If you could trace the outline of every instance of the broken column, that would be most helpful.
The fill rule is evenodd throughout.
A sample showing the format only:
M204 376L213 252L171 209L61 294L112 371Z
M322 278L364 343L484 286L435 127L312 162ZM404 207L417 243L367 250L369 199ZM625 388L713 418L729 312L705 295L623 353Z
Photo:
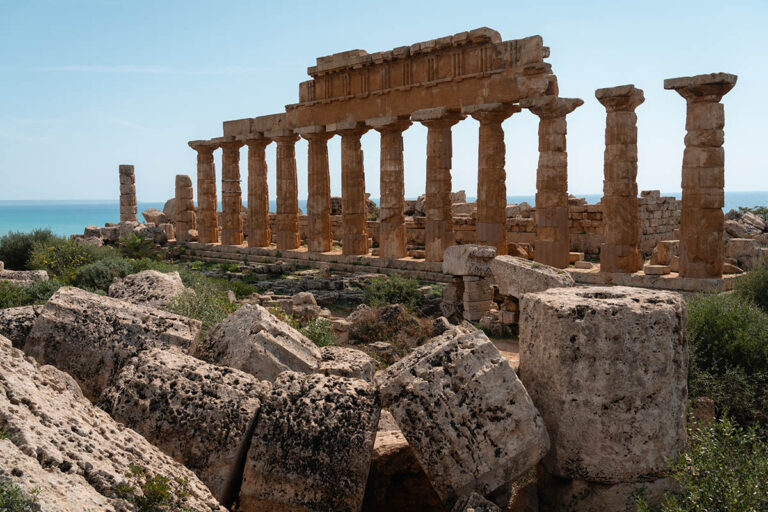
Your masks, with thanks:
M261 134L251 134L243 139L248 147L248 183L247 216L247 239L249 247L269 247L271 236L269 224L269 202L267 176L267 164L265 156L265 147L272 142Z
M308 142L308 189L307 212L308 219L307 238L307 246L309 251L316 252L327 252L331 250L332 244L331 219L330 182L327 142L333 135L327 132L324 126L306 126L295 131Z
M404 183L403 138L401 133L411 125L410 120L406 117L387 116L368 120L366 125L375 129L380 133L380 193L379 256L383 258L402 258L407 256L407 243L404 210Z
M342 221L343 225L342 244L342 250L344 255L364 255L368 253L367 214L363 160L363 152L361 148L361 136L369 129L361 123L352 121L336 123L327 126L328 131L341 134L342 198Z
M722 147L724 138L724 106L720 101L736 84L737 76L724 72L664 80L664 88L676 90L687 102L685 149L682 170L682 207L680 227L680 276L696 278L721 277L723 264L724 216L722 209L724 205L724 151Z
M205 140L189 141L189 146L197 152L197 178L198 208L197 212L198 232L198 240L202 243L219 243L219 234L217 210L217 197L216 176L213 152L217 147L215 143Z
M535 261L559 268L566 268L569 264L569 250L568 187L566 142L567 125L566 115L582 104L583 100L551 96L523 99L520 104L539 117L539 158L537 174L536 211L536 236L534 256Z
M445 249L455 244L455 234L453 229L451 164L452 158L452 136L451 127L466 117L459 113L442 107L415 111L410 119L420 122L428 128L426 178L426 213L425 236L425 260L430 261L442 261Z
M604 228L603 239L600 250L600 272L613 272L632 273L642 269L642 259L638 250L640 231L639 206L637 196L637 116L634 109L644 101L643 91L630 84L616 87L595 90L596 97L607 110L605 138L604 169L604 194L602 199Z
M491 310L493 295L490 262L496 255L496 247L469 244L452 246L447 248L443 256L442 268L444 274L462 278L462 296L463 318L471 322L478 321Z
M137 206L135 184L134 165L119 165L119 171L120 193L120 222L137 222Z
M194 195L191 177L184 175L176 175L175 180L175 202L176 206L175 217L176 228L175 229L177 242L184 242L191 241L196 238L195 234L197 229L196 216L194 204Z
M221 244L226 245L243 245L243 223L241 215L242 207L242 193L240 185L240 171L239 167L240 151L243 143L231 137L223 137L218 140L222 151L222 221Z
M539 487L543 502L550 504L545 510L568 510L568 498L576 494L573 490L592 490L604 503L589 510L625 510L633 488L646 485L652 488L662 486L668 470L668 460L673 459L684 449L687 393L687 346L685 338L686 308L684 300L676 293L624 287L572 287L525 294L521 302L520 337L520 376L545 422L553 446L542 461L542 471L559 484ZM624 500L622 507L615 507L616 500Z
M520 106L495 103L493 104L475 105L463 108L462 113L470 115L480 123L478 153L477 221L476 226L477 244L495 246L497 254L507 254L506 229L506 208L507 200L506 185L504 132L501 123L515 112L520 112Z
M276 142L277 146L276 152L277 198L277 249L281 250L294 249L298 248L300 244L298 202L297 173L295 155L295 143L299 138L291 130L281 129L268 132L264 135Z

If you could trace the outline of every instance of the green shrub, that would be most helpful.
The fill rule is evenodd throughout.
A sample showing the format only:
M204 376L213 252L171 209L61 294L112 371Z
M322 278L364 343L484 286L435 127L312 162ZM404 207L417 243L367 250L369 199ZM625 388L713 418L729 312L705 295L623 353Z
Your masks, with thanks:
M45 270L52 276L67 284L71 282L78 268L96 260L94 248L79 244L71 240L57 239L46 243L36 242L33 247L28 264L29 268Z
M0 476L0 512L31 512L39 510L35 493L28 493L10 480Z
M63 240L63 238L57 236L47 229L37 229L30 233L14 232L10 232L0 238L0 261L4 262L6 268L14 270L22 270L27 268L27 263L31 255L34 244L39 243L48 243L54 240Z
M759 427L742 428L727 417L708 426L689 426L689 448L672 463L672 475L680 485L680 492L667 495L659 508L653 509L639 499L638 508L641 512L656 510L667 512L699 511L703 512L760 511L768 510L768 431Z
M396 275L381 277L374 278L371 283L364 291L364 299L365 303L371 306L380 306L392 304L402 304L407 307L411 308L419 304L423 298L418 289L421 285L417 280Z
M737 278L736 285L737 294L745 300L750 301L762 309L764 312L768 313L768 260L759 267L748 272L741 277Z
M230 303L224 291L214 283L207 283L200 281L193 288L193 292L187 292L176 298L166 309L171 312L188 317L202 321L201 337L205 334L209 329L220 322L230 314L237 310L238 304Z
M115 257L107 258L88 264L77 269L71 284L84 289L107 291L110 285L115 278L122 278L133 272L133 263L126 259Z
M120 239L119 242L120 251L124 256L135 259L140 259L144 258L153 259L158 259L158 251L153 241L145 239L144 237L131 233L128 237Z
M136 507L136 512L184 512L193 510L184 504L190 496L188 479L177 479L173 481L163 475L151 475L145 468L138 466L131 466L126 476L131 483L123 484L118 488L118 496L132 504Z
M748 374L739 368L731 368L720 374L714 374L698 368L695 359L692 359L689 371L688 385L690 398L707 397L713 399L718 416L727 415L740 424L746 426L757 424L768 426L768 373L762 372Z
M730 368L741 368L748 374L756 372L768 372L768 314L750 302L735 294L720 294L716 295L698 296L689 301L687 333L690 345L690 352L700 369L720 374Z
M315 318L308 323L306 327L302 328L300 332L320 347L335 345L335 340L332 323L327 318Z
M28 286L20 286L12 283L0 281L0 309L30 305L35 304L40 304L48 300L52 294L61 287L62 283L56 280L48 280L34 283Z

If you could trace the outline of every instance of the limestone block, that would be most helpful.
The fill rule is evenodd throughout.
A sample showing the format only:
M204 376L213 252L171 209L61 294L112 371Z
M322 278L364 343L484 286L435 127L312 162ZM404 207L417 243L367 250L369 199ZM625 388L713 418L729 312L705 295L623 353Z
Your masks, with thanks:
M319 365L318 372L327 376L334 375L345 377L354 378L372 382L374 374L376 369L374 360L367 354L359 350L344 347L332 346L326 346L321 349L321 360Z
M651 257L651 265L669 265L672 258L679 255L679 248L680 244L679 240L663 240L658 242L653 250Z
M142 211L142 215L147 223L158 225L168 222L168 218L161 210L154 208L150 208Z
M188 355L156 349L143 352L124 367L113 385L105 390L98 404L115 419L142 435L155 446L193 471L221 502L231 502L235 497L228 488L235 473L239 449L248 431L249 424L259 409L261 402L271 385L243 372L231 368L211 365Z
M725 230L727 234L735 238L747 238L748 232L746 228L742 224L735 220L725 220Z
M510 295L519 299L526 293L543 291L552 288L571 287L575 285L573 278L567 272L543 264L512 256L502 255L495 258L490 262L490 267L501 295Z
M487 500L482 496L473 491L469 496L459 499L456 503L451 512L501 512L501 509L495 504Z
M176 298L186 292L195 293L185 287L178 272L162 273L155 270L149 270L129 275L112 283L109 288L108 295L114 298L125 300L136 304L157 307L169 304Z
M671 269L669 265L655 265L649 264L643 266L643 272L647 275L665 275L670 273Z
M23 479L22 486L32 485L36 481L40 482L42 511L88 510L99 511L110 510L110 504L120 511L130 510L125 503L111 497L116 496L132 466L144 468L149 475L168 478L171 491L179 490L178 479L188 479L188 497L184 505L200 512L225 512L202 482L193 473L153 446L139 434L123 426L82 396L70 376L52 367L41 367L21 352L0 341L0 426L9 439L0 441L0 460L10 457L17 459L13 465L30 467L30 474ZM11 452L4 447L9 442L32 461L21 461L17 451ZM37 461L49 475L44 475L31 466ZM55 507L45 507L44 503L60 498ZM93 501L93 505L81 508L77 505ZM60 482L72 487L58 488ZM0 467L8 468L4 462L0 462ZM96 494L106 498L100 501ZM89 493L86 485L94 491Z
M552 290L525 295L521 302L520 339L520 376L543 417L552 441L552 448L542 462L549 472L558 476L607 483L629 482L660 477L666 471L668 459L675 457L684 448L687 389L687 346L685 338L686 308L684 300L676 293L625 287L584 287Z
M722 270L723 274L738 274L743 273L743 269L737 266L727 262L725 262L724 261Z
M489 263L496 255L496 248L489 246L482 246L469 244L452 246L447 248L443 255L442 269L444 274L456 276L490 276L491 272L489 267Z
M195 355L206 361L239 369L264 380L274 381L281 372L289 370L308 373L314 371L318 366L321 356L320 350L306 337L274 316L261 306L252 304L244 304L238 310L212 329L200 346L196 351Z
M294 306L309 305L317 306L316 300L312 292L301 292L292 296L292 301Z
M491 280L486 278L479 278L472 276L464 276L464 291L462 297L463 302L488 301L493 300L493 289Z
M457 499L474 491L486 494L523 474L537 463L549 448L549 439L542 420L514 371L482 331L454 328L433 339L376 376L383 404L391 412L431 481L435 490L446 504L453 505Z
M284 511L325 512L358 512L362 504L380 412L379 400L374 385L361 380L315 374L309 375L286 371L275 382L273 389L262 402L260 413L256 419L252 443L247 456L240 495L240 509L254 512Z
M735 259L739 267L745 270L751 270L759 266L763 260L762 254L757 240L746 238L733 238L725 241L725 257Z
M43 306L24 306L22 307L0 309L0 336L4 336L10 340L15 348L22 349L29 333Z
M201 327L201 322L156 309L90 293L77 288L65 287L58 290L43 307L25 342L24 351L43 364L51 364L73 376L78 382L88 398L95 400L114 378L124 363L141 351L153 347L177 347L184 350L188 349L196 339Z
M582 261L578 261L574 262L574 268L579 269L589 270L594 268L594 264L588 261L586 261L580 260Z

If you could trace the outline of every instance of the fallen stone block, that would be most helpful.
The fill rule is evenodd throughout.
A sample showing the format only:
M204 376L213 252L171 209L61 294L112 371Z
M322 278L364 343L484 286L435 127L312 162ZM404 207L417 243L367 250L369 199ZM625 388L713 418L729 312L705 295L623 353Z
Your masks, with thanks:
M143 350L155 347L177 347L181 350L187 350L196 339L201 327L200 321L183 317L160 310L90 293L77 288L65 287L58 290L43 307L25 342L24 351L42 364L51 364L73 376L79 383L87 397L95 401L119 372L123 364Z
M502 255L493 259L490 264L494 279L501 295L509 295L520 299L526 293L543 291L552 288L572 287L576 285L570 274L562 270L539 263L512 256Z
M663 275L670 274L671 270L670 266L666 265L654 265L648 264L643 266L643 272L647 275Z
M452 512L501 512L501 509L495 504L487 500L482 496L474 492L469 495L458 500L452 510Z
M764 259L758 241L753 239L737 238L733 238L725 242L725 257L735 259L738 266L745 270L751 270L761 265Z
M186 292L195 293L184 286L178 272L161 273L155 270L148 270L129 275L122 279L114 282L109 286L108 295L111 297L128 301L137 304L157 307L169 304L176 298Z
M662 240L657 243L652 252L650 263L653 265L669 265L674 257L679 256L679 240Z
M667 461L677 456L684 447L687 392L687 345L685 340L686 306L680 294L627 287L590 287L551 290L527 295L521 301L520 337L520 376L546 423L553 447L542 462L548 471L557 476L601 483L616 483L659 478L668 469Z
M485 495L520 476L535 465L549 449L549 441L543 421L514 371L483 332L459 327L433 339L376 376L383 404L391 412L437 493L447 505L452 506L456 500L475 491Z
M326 346L321 349L321 360L319 365L318 372L324 375L335 375L345 377L360 379L371 382L375 372L375 362L369 355L359 350L344 347L332 346Z
M169 220L162 210L154 208L150 208L142 211L142 215L147 223L158 225L169 222Z
M6 270L0 269L0 281L6 281L19 286L26 286L43 281L48 281L49 279L48 273L44 270L32 270L24 271Z
M448 247L444 252L443 256L442 269L444 274L456 276L479 276L483 277L491 275L489 263L496 255L496 247L468 244Z
M42 308L42 306L27 306L12 308L0 309L0 335L4 336L10 340L15 348L21 349L23 346L30 331Z
M273 388L262 403L255 425L253 439L246 462L240 495L240 509L255 512L298 510L308 512L358 512L362 504L380 412L379 400L374 386L361 380L334 376L285 372L276 380Z
M317 369L321 356L320 350L314 343L299 332L274 316L261 306L252 304L244 304L238 310L212 329L204 341L196 350L195 356L215 364L233 367L251 374L262 380L274 381L280 373L287 370L310 373Z

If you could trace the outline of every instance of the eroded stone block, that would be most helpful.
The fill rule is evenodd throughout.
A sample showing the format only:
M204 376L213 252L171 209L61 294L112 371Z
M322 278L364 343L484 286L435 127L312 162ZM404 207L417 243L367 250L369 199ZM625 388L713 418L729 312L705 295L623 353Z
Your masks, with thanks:
M527 293L543 291L550 288L573 287L575 283L572 277L566 272L543 264L512 256L502 255L493 259L490 264L491 269L500 294L520 298Z
M449 246L443 254L442 270L444 274L456 276L479 276L484 277L492 275L489 265L490 261L496 256L496 247L469 244Z

